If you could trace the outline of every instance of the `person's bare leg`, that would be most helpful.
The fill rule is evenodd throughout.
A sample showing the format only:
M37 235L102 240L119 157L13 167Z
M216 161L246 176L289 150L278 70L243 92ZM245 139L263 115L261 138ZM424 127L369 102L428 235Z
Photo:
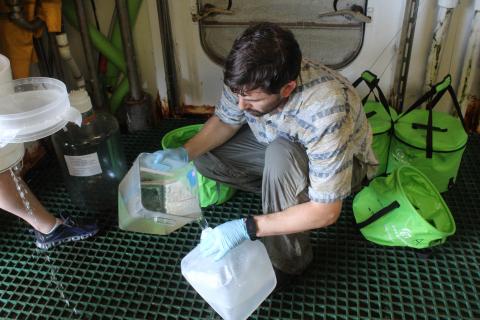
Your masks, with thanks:
M9 171L0 173L0 208L17 216L25 221L38 231L42 233L49 233L58 222L61 223L61 219L58 219L49 212L46 209L39 201L22 180L21 181L27 192L26 197L30 204L32 209L33 215L28 212L27 211L17 191L15 183Z

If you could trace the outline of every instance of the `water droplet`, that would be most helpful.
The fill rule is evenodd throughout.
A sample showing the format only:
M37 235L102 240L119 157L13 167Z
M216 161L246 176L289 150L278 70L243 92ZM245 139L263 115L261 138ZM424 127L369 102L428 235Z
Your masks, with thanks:
M24 184L19 175L21 168L22 167L18 165L14 166L16 167L10 168L10 174L15 184L17 191L19 194L21 200L28 214L34 217L35 222L37 222L37 220L34 214L30 203L26 196L28 193L26 188Z

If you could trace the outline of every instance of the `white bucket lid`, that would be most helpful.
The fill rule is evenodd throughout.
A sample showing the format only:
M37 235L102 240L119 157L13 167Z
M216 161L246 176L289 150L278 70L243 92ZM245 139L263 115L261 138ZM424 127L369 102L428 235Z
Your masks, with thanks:
M62 128L69 122L73 122L80 126L81 122L81 115L79 111L71 107L69 102L66 88L63 82L53 78L37 77L18 79L0 85L0 146L9 143L16 143L34 141L50 135L56 132Z
M8 144L0 149L0 172L2 172L8 169L16 164L21 161L24 155L24 145L25 144L22 143L18 144Z

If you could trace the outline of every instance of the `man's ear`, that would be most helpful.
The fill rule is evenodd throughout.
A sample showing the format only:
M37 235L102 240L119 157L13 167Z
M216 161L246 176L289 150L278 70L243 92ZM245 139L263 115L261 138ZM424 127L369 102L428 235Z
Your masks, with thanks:
M296 87L296 81L290 81L282 87L280 91L280 95L284 98L286 98L290 96L290 95Z

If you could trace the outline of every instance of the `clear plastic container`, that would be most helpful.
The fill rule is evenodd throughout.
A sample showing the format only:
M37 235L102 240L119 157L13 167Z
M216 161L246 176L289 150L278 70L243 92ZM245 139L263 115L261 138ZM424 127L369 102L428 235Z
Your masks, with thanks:
M0 84L0 144L34 141L48 136L56 132L65 126L69 122L74 122L79 126L81 122L81 115L79 111L69 106L68 95L64 83L58 80L51 78L37 77L39 78L29 78L14 80Z
M265 247L260 241L253 241L247 240L228 252L220 261L214 261L212 257L203 257L198 245L181 260L181 270L182 274L192 286L213 309L225 320L243 320L248 318L268 296L276 286L276 277Z
M165 235L170 233L186 224L198 219L202 216L198 196L198 187L193 164L187 164L183 167L167 173L147 171L140 167L140 159L148 153L142 153L137 157L129 171L120 184L118 196L119 216L119 227L124 230L154 234Z
M66 186L72 201L78 206L85 206L92 209L107 210L115 208L117 203L117 191L119 183L127 171L127 165L120 139L119 126L115 118L110 114L93 112L91 102L86 91L81 90L70 93L70 103L82 113L82 123L81 127L69 123L65 128L52 136L52 140L62 172Z
M15 165L22 160L24 153L24 146L22 142L17 144L8 144L0 147L0 172L7 170ZM10 63L8 58L0 54L0 84L12 81ZM0 96L11 93L12 91L10 86L7 86L4 91L0 91Z

